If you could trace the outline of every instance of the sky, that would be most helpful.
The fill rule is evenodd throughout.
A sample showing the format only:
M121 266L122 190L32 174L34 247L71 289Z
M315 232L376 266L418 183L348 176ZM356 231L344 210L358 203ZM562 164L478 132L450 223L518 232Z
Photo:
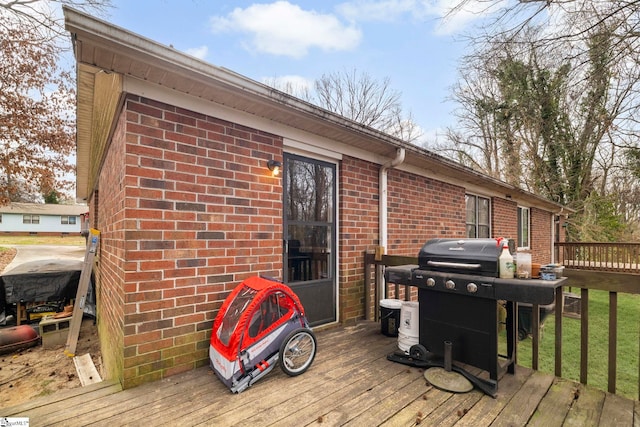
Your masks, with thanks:
M445 22L442 17L455 0L278 0L233 1L219 0L112 0L113 8L99 18L130 31L263 83L275 79L295 82L299 85L310 84L324 74L349 71L366 74L379 81L389 78L391 89L400 92L403 109L411 113L428 142L454 123L452 112L455 105L447 99L457 76L458 61L466 48L461 36L477 15L462 13Z

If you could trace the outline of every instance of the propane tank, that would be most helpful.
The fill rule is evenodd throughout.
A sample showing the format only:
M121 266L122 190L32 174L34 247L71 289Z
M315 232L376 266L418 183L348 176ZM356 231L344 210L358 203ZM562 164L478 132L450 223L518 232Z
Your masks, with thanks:
M510 279L514 278L514 263L513 257L510 253L508 243L508 239L503 239L502 244L502 252L499 257L499 278L505 278Z

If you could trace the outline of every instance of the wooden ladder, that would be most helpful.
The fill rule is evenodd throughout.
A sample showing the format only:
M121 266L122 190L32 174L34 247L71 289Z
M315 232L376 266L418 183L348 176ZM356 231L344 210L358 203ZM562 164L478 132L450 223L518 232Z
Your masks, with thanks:
M90 229L89 232L86 252L83 267L79 281L75 300L74 304L73 313L69 328L66 346L64 351L67 356L74 357L82 321L84 308L91 278L94 260L99 241L100 232L95 229Z

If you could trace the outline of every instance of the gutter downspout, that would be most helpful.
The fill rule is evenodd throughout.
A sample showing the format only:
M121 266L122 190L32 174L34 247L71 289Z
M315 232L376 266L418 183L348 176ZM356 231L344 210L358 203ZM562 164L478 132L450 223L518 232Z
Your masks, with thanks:
M387 173L389 169L396 167L404 162L406 152L404 148L398 148L396 154L395 158L381 166L379 173L379 246L382 247L383 255L386 251L388 234L387 223L388 198L387 185Z
M388 226L387 215L388 209L387 174L388 170L396 167L404 162L406 153L405 148L398 148L396 152L396 157L388 162L382 165L379 171L379 247L376 253L385 254L387 245L388 235ZM375 317L378 313L379 295L386 299L384 278L380 271L376 271L379 280L376 282L380 283L380 288L377 293L375 303Z

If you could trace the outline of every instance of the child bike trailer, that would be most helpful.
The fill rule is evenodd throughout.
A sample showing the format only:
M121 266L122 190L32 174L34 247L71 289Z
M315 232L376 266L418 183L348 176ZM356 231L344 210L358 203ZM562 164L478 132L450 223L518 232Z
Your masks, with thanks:
M225 300L214 321L211 337L209 352L210 366L221 381L235 393L240 393L272 370L279 361L281 369L290 376L296 376L305 372L312 363L316 353L317 342L305 316L303 307L296 294L285 284L261 277L251 277L237 286Z

